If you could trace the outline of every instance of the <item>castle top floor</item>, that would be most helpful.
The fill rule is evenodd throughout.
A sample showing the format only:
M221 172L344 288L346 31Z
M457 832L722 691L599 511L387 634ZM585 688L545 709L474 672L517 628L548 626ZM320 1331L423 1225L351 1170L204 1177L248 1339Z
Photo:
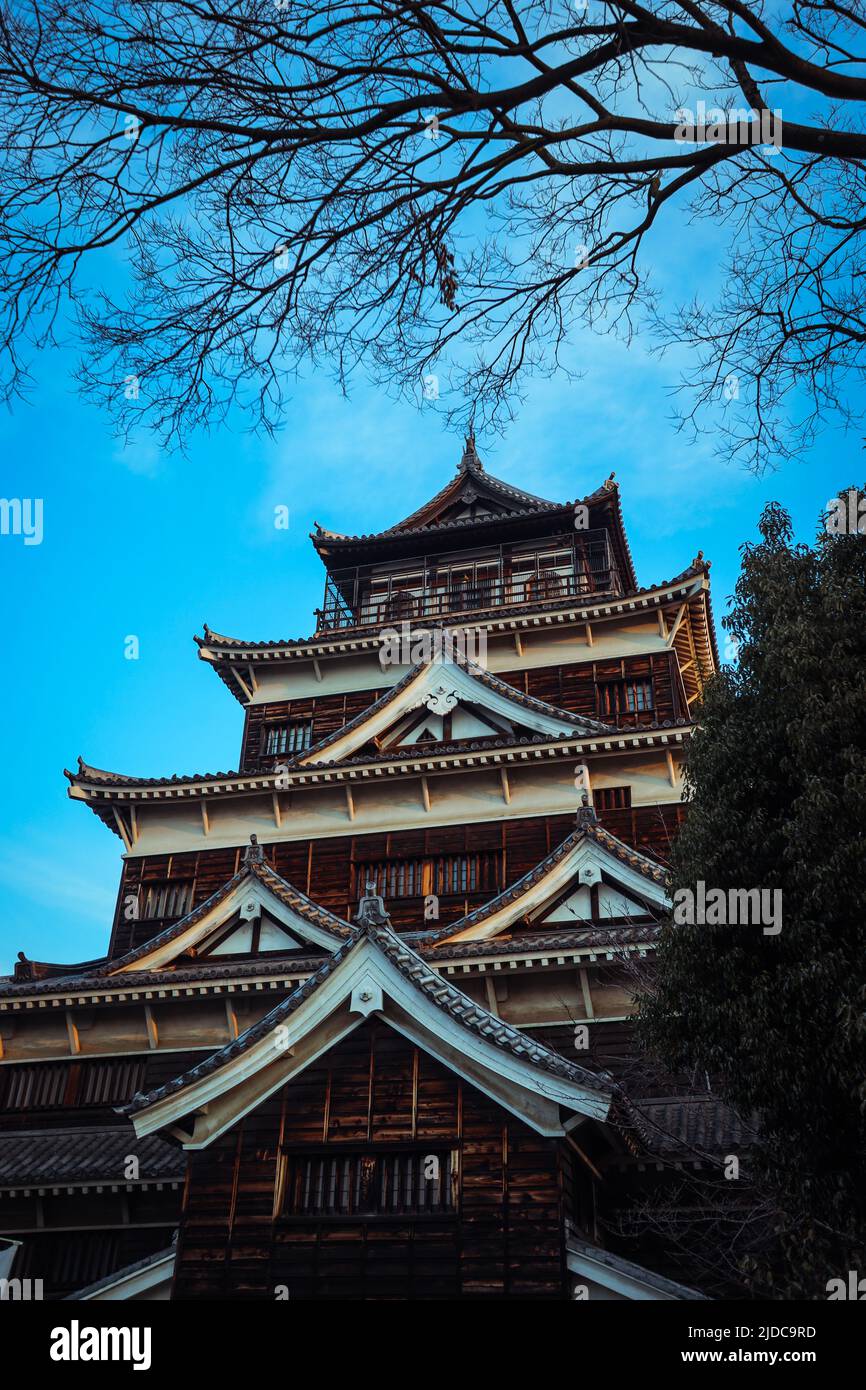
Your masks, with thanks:
M612 477L594 493L576 502L554 503L516 488L485 472L470 435L455 476L438 494L402 521L380 533L353 537L318 528L311 538L327 570L324 601L316 616L318 633L366 628L408 620L450 623L468 615L562 599L626 594L636 590L636 580L620 513L618 492Z

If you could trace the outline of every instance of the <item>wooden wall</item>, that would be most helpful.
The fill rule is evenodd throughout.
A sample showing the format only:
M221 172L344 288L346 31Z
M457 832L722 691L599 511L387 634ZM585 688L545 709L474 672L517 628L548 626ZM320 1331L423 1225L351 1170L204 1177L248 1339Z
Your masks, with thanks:
M584 663L502 674L502 679L529 695L571 712L591 718L601 718L597 688L599 683L628 678L653 680L654 709L643 713L621 715L618 724L624 728L687 717L676 656L670 651L637 657Z
M15 1194L4 1193L0 1206L0 1232L23 1243L15 1267L15 1277L42 1278L46 1298L54 1300L169 1245L179 1217L182 1192L168 1182L130 1189L107 1178L103 1186L91 1185L88 1190L68 1189L64 1182L63 1144L59 1136L56 1144L57 1172L36 1177ZM0 1140L41 1130L115 1129L128 1133L130 1154L136 1153L136 1139L130 1122L116 1113L115 1106L132 1099L135 1092L161 1085L201 1060L201 1051L143 1055L135 1058L78 1058L68 1061L0 1064ZM178 1154L178 1173L183 1171L184 1155Z
M557 1141L544 1139L382 1023L374 1020L363 1026L206 1150L191 1153L181 1226L174 1297L178 1299L276 1299L279 1287L292 1299L558 1299L566 1297L562 1221L565 1165ZM459 1207L455 1214L417 1217L273 1217L279 1149L375 1150L377 1145L428 1141L433 1149L458 1148L461 1168Z
M501 853L501 888L507 887L533 868L573 830L573 817L562 815L450 827L270 844L264 847L267 859L279 873L314 900L345 918L353 914L357 904L354 865L384 860L477 852ZM151 881L194 879L194 906L205 900L237 871L244 850L238 848L144 857L125 862L110 949L113 958L153 938L167 923L168 919L135 919L126 917L126 898ZM686 812L679 803L607 811L600 815L601 823L625 841L666 861L674 835ZM437 924L423 921L423 898L389 898L388 905L395 927L418 929ZM439 925L445 925L490 899L491 891L441 897Z
M285 761L289 755L284 754L278 757L264 757L265 731L268 725L287 718L312 721L314 742L336 732L352 719L366 710L384 691L384 686L382 690L353 692L344 694L270 703L247 708L240 769L246 771L269 765L276 761Z
M688 717L675 652L661 652L638 657L501 673L501 679L524 693L571 712L594 718L600 717L597 690L598 682L627 678L652 678L655 710L645 713L621 716L618 722L623 728ZM288 719L312 721L314 743L331 734L371 706L388 687L376 690L271 703L247 709L240 770L252 771L287 759L290 755L264 756L266 726Z

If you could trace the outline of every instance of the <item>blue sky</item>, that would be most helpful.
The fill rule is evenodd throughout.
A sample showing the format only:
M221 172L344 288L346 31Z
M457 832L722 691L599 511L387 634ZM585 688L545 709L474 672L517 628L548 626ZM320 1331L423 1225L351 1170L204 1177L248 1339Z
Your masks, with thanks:
M253 639L306 636L314 629L312 610L322 599L323 571L307 537L314 520L350 533L378 530L413 510L452 475L463 446L430 407L420 410L361 381L346 400L321 371L297 385L280 435L273 441L244 433L244 422L192 441L187 455L165 455L146 437L126 449L115 440L109 418L75 394L75 349L70 341L36 361L29 401L0 418L0 496L44 499L44 536L41 546L25 546L20 537L0 536L0 602L5 664L0 832L0 972L9 970L19 948L36 960L75 961L100 955L106 947L121 864L121 842L85 808L68 800L62 771L80 754L98 766L146 775L222 770L237 766L243 712L212 671L199 661L192 639L205 620L218 631ZM737 576L739 544L754 537L762 503L774 497L790 508L800 538L812 539L817 515L833 492L860 477L862 440L830 431L808 456L761 480L716 459L710 437L692 446L671 423L677 361L651 359L640 340L629 349L609 338L577 334L571 359L583 374L579 381L535 380L505 438L478 438L479 451L489 470L530 491L561 501L585 495L616 471L640 584L665 579L681 571L701 548L711 560L715 611L720 618ZM718 262L719 236L684 234L666 233L658 264L661 281L687 295L690 282L706 284ZM274 506L290 507L289 531L273 528ZM139 637L139 660L124 659L125 638Z

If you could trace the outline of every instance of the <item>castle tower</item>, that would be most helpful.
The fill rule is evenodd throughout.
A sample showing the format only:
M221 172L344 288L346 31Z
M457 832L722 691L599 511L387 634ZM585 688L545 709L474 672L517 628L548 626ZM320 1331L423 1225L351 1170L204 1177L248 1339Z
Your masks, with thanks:
M84 802L122 842L123 870L106 957L69 966L20 959L14 976L0 981L0 1231L23 1242L16 1269L44 1279L54 1296L119 1297L324 1297L568 1297L575 1277L604 1297L691 1297L622 1259L613 1293L614 1252L600 1259L599 1180L603 1169L637 1164L639 1109L620 1084L629 1049L629 957L650 957L670 846L681 818L682 769L695 702L717 666L707 564L700 556L674 579L638 587L613 477L574 502L548 502L488 474L470 436L453 479L413 515L374 536L316 531L311 539L327 571L313 636L282 641L224 637L206 626L197 647L245 713L237 772L148 777L105 771L82 761L69 776L71 799Z

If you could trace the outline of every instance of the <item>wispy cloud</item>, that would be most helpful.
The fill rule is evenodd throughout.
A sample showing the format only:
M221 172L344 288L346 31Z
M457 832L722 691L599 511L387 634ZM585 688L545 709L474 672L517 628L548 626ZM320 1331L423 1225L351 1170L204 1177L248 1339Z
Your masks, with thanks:
M120 464L130 472L139 476L156 477L164 466L164 456L155 441L151 438L136 439L132 437L128 442L119 441L112 454L113 461Z
M114 892L94 881L93 871L82 870L78 859L74 864L57 858L58 848L53 848L50 856L22 846L20 841L0 840L0 886L15 891L22 901L43 908L73 912L78 918L92 922L104 928L111 921L115 903Z

